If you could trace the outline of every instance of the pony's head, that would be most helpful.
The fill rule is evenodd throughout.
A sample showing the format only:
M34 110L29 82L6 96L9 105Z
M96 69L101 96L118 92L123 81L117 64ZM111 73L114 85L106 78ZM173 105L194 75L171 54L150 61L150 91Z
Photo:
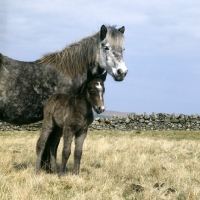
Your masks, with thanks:
M100 52L98 56L97 57L97 61L99 64L100 68L102 68L108 72L116 81L122 81L125 77L128 71L123 58L123 53L125 49L124 46L124 36L125 28L124 26L118 29L117 29L113 26L109 26L107 27L103 25L102 25L99 33L100 41Z
M37 60L38 63L44 65L44 66L49 65L53 65L60 71L64 72L64 74L71 78L75 77L79 74L86 73L90 69L93 74L102 74L103 71L107 71L116 81L122 81L125 77L128 71L125 65L123 57L124 45L124 36L125 28L124 26L118 29L115 28L115 26L111 26L105 27L107 26L101 25L100 31L91 36L84 38L77 42L73 43L69 45L61 51L56 52L48 54Z
M88 101L91 105L96 113L99 114L105 111L104 99L104 95L103 97L105 91L104 82L106 79L107 72L101 75L93 75L88 69L86 87L86 97Z

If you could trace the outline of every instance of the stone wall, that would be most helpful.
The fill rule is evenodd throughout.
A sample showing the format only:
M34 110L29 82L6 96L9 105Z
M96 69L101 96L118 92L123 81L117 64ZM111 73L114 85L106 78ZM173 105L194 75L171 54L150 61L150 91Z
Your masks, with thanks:
M0 131L36 131L41 129L42 122L39 122L27 125L15 125L11 124L1 121L0 122Z
M115 116L108 118L96 118L90 127L91 130L95 129L96 130L118 130L122 131L143 130L200 130L200 116L196 114L192 115L174 114L157 113L153 113L150 115L145 114L147 113L139 114L132 113L126 117L119 117ZM41 129L41 126L42 122L34 123L34 124L18 126L19 125L13 125L0 121L0 131L10 131L14 130L35 131Z
M150 115L145 114L147 113L142 114L138 114L132 113L126 117L121 118L114 116L110 118L96 118L91 126L94 129L99 129L99 130L103 129L110 130L110 129L126 131L137 130L200 130L200 116L196 114L192 115L188 115L178 114L153 113Z

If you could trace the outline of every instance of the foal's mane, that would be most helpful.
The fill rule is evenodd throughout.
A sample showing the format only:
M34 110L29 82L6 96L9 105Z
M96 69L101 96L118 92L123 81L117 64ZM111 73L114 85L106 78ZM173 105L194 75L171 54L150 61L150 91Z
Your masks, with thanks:
M36 62L44 66L49 65L54 65L57 70L62 72L66 75L73 77L82 71L86 72L90 66L94 66L95 64L95 60L98 53L100 42L100 32L98 32L94 34L94 35L86 37L77 42L71 44L67 46L62 50L57 52L50 53L44 56L38 60ZM106 38L112 46L123 46L123 34L120 33L115 27L116 26L108 26L107 29L108 30Z

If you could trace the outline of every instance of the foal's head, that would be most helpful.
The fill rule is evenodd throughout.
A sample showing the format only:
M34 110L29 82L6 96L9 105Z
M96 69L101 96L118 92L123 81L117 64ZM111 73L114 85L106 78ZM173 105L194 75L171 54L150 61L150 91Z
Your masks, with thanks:
M86 97L89 102L93 108L96 113L99 114L105 111L104 100L103 96L105 91L104 82L106 78L107 72L101 75L93 75L92 73L88 71L87 77L86 88L85 93L86 91Z

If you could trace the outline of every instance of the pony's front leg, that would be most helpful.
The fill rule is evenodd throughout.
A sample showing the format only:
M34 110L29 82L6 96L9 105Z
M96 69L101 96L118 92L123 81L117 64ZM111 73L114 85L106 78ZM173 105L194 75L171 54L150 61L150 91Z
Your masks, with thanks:
M73 132L70 128L64 128L63 133L63 139L64 141L62 155L62 162L60 171L59 176L60 176L65 173L66 167L67 162L71 153L71 146L73 138L74 133Z
M74 174L79 174L80 167L80 163L82 155L82 153L83 143L85 139L87 134L87 130L82 130L78 132L79 133L75 135L75 144L74 159L74 168L73 170Z

